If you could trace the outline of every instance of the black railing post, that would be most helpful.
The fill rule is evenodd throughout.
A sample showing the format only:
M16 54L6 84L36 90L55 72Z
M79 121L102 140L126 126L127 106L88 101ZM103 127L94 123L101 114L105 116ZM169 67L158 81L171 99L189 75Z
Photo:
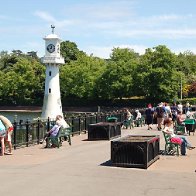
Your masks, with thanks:
M79 126L78 124L79 128L79 136L81 132L81 116L79 114L78 119Z
M108 121L107 120L108 114L106 113L104 113L104 122Z
M17 128L17 124L16 120L14 120L13 127L14 128L13 133L13 138L14 136L13 141L14 145L14 149L16 149L16 134Z
M90 116L90 124L92 124L92 114L90 114L89 118Z
M84 129L87 130L87 117L85 113L84 118ZM85 133L86 133L86 132L85 131Z
M118 112L119 122L122 122L122 119L121 112Z
M50 118L48 116L47 123L47 132L51 131L50 130Z
M74 130L74 116L72 116L71 119L72 132L72 136L73 136Z
M96 115L96 123L98 123L98 113L94 114Z
M41 143L40 142L40 119L38 117L37 124L37 144Z
M29 139L29 122L27 118L26 125L26 147L28 147Z

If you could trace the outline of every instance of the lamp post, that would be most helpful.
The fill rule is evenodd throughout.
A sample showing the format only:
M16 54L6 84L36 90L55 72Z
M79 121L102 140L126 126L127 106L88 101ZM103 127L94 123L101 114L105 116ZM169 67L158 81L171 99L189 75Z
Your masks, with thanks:
M180 90L180 98L182 101L182 75L181 77Z

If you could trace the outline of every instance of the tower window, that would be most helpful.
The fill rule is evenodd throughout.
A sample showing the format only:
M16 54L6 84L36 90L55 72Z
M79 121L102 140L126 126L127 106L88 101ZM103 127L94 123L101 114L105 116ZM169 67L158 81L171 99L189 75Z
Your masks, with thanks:
M49 76L51 76L51 71L49 71Z
M49 93L51 93L51 89L49 87Z

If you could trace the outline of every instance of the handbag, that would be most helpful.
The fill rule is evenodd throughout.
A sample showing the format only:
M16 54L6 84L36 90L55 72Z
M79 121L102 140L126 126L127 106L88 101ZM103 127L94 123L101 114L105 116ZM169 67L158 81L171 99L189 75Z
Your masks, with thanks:
M182 139L178 137L173 137L169 140L173 143L176 143L180 145L182 144Z

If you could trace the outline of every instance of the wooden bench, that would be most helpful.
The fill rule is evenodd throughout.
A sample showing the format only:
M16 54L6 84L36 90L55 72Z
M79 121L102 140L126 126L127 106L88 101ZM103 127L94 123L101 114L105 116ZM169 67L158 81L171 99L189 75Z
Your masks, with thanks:
M71 144L71 127L67 128L62 128L62 126L59 130L59 131L56 136L52 136L48 137L48 142L47 146L49 147L54 146L60 148L58 147L62 146L62 142L66 140L69 144L70 146Z

